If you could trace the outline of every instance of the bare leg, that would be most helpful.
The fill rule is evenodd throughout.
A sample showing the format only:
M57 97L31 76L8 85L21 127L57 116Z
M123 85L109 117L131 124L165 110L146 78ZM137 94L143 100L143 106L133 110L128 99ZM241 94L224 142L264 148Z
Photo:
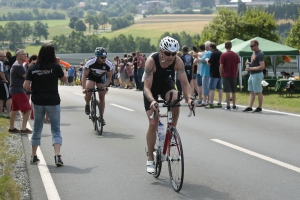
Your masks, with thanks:
M255 99L255 95L253 91L250 91L250 100L249 107L252 108L253 106L254 101Z
M223 90L221 89L219 89L218 92L219 101L217 102L221 104L222 100Z
M258 97L258 104L259 102L258 107L262 108L263 99L263 95L261 91L260 93L257 93Z
M38 146L32 146L32 156L37 156L37 154L36 154Z
M10 116L10 129L14 129L14 127L15 129L14 124L17 114L18 111L11 111Z
M233 106L236 106L236 93L232 93L232 100ZM229 100L230 100L230 99L229 98Z
M226 100L227 106L230 106L230 93L228 93L230 92L226 93ZM235 105L234 102L233 105Z
M148 110L146 113L148 118L149 124L149 126L147 132L146 137L148 152L148 161L152 161L154 160L153 155L154 148L156 141L156 133L158 125L158 119L157 114L155 118L156 119L150 119L150 117L153 113L153 111L152 110Z
M55 155L60 155L60 151L61 145L59 144L55 144L53 145L54 147Z
M213 104L213 103L215 92L214 90L210 90L209 97L209 103L212 104Z
M23 114L22 126L22 130L26 130L26 128L29 117L31 110L27 111L24 113Z

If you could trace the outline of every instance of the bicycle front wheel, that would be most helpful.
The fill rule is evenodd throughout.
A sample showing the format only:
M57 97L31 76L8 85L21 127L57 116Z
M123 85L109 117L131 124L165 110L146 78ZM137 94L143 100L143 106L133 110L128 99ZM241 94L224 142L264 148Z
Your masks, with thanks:
M158 178L159 177L161 172L162 166L162 162L161 158L162 154L161 150L159 146L158 138L157 138L155 146L155 150L154 150L153 154L155 165L155 174L152 175L156 178Z
M95 114L96 107L95 102L92 96L91 102L91 106L90 117L93 123L93 129L96 131L95 121L96 117L96 112Z
M103 118L101 110L100 104L97 100L96 102L96 116L95 125L98 135L102 135L103 129Z
M181 140L178 132L176 128L172 126L171 131L171 135L169 144L168 157L168 163L169 173L171 184L173 188L178 193L181 189L183 184L184 174L184 161L183 150Z

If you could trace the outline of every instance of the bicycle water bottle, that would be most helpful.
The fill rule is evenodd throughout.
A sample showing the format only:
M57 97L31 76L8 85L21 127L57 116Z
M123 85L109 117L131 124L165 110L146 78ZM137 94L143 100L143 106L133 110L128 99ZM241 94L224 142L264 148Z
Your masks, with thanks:
M164 124L160 121L159 120L158 129L158 134L159 146L162 147L164 146L164 141L165 137L164 132Z
M161 161L164 161L165 160L165 156L163 154L163 148L165 139L165 135L164 124L160 121L159 120L158 129L158 136L159 146L161 153Z
M247 58L246 63L246 68L249 68L249 62Z

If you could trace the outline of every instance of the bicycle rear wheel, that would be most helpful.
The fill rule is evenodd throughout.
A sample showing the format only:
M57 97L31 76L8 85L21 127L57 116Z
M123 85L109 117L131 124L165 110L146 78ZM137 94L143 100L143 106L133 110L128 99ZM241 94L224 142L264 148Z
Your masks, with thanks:
M91 102L91 106L90 117L93 123L93 129L96 131L95 121L96 117L96 113L95 112L96 108L94 99L92 96Z
M157 138L156 142L155 147L153 154L155 165L155 170L156 170L155 174L152 175L156 178L158 178L159 177L161 172L162 166L161 155L161 151L159 146L159 142Z
M168 163L169 173L171 184L173 188L178 193L181 189L183 184L184 174L184 161L183 150L181 140L178 132L176 128L172 126L171 131L171 135L168 153L169 151L168 159ZM173 137L174 139L171 138Z
M96 112L95 117L96 115L95 125L98 135L102 135L103 129L103 118L101 110L100 104L97 100L96 102L96 110L95 114Z

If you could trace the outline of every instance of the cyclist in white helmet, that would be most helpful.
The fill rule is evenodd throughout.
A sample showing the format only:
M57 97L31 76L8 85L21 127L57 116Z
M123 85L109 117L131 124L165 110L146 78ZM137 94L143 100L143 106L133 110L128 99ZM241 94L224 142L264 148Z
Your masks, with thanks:
M193 110L194 108L192 105L193 98L192 92L185 72L185 68L181 58L175 55L180 48L178 41L168 36L161 40L160 45L160 51L155 53L151 54L146 61L145 67L145 71L143 76L144 88L143 97L144 95L144 103L147 116L149 121L149 125L146 138L148 148L148 152L153 152L156 140L156 132L158 125L158 115L155 115L155 119L149 119L155 110L156 114L157 112L155 105L157 103L158 95L163 99L169 101L170 93L173 92L172 102L177 100L178 94L177 90L175 88L173 79L175 71L179 72L178 73L178 78L182 86L183 91L185 99L188 103L190 109ZM147 172L151 174L155 173L154 159L152 153L148 153L147 168ZM178 120L179 114L179 107L177 107L172 109L174 126L176 126Z
M83 92L84 94L86 89L94 88L96 83L97 88L107 87L109 86L112 76L114 68L114 66L111 61L107 60L107 52L105 48L101 47L97 47L95 50L95 57L92 58L87 61L85 65L84 70L82 77L82 86ZM103 117L105 106L105 97L106 91L99 91L98 93L99 95L99 99L100 105L101 107L102 115ZM88 116L90 113L90 108L91 92L87 92L85 98L86 103L85 108L85 112ZM104 119L102 119L102 124L104 125L106 124ZM105 76L105 75L107 76L107 81Z

